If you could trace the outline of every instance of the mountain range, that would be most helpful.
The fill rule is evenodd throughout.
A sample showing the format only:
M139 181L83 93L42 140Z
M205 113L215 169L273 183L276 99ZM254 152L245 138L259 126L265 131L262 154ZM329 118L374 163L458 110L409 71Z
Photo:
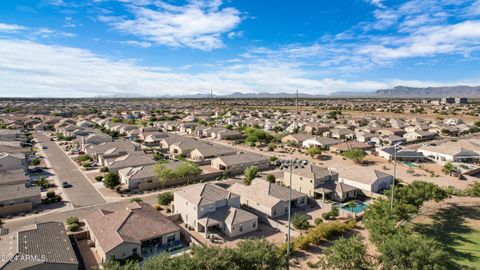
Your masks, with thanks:
M397 86L391 89L384 89L373 91L362 91L358 92L352 91L345 91L335 92L327 95L299 93L298 98L388 98L392 97L397 98L431 98L454 97L480 98L480 86L468 86L460 85L458 86L432 87L425 88L402 86ZM167 95L152 97L155 98L174 98L197 99L207 99L211 97L223 99L235 99L258 98L270 99L277 98L295 98L297 93L288 93L284 92L272 93L265 92L255 93L249 93L235 92L230 94L224 95L197 94L183 95ZM108 98L150 98L139 94L124 94L126 95L102 96Z

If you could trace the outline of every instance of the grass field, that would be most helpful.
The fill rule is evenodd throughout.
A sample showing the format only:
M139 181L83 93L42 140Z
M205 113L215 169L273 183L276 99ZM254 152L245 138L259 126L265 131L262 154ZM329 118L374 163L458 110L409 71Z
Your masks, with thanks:
M465 206L458 205L442 209L432 213L416 217L413 221L413 229L420 233L428 235L440 242L444 244L447 249L453 256L456 262L462 266L462 269L480 269L480 206Z

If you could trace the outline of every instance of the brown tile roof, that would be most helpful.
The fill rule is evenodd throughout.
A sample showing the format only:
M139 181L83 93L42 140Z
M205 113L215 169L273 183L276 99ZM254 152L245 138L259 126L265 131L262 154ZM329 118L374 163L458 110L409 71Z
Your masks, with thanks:
M163 235L175 232L181 230L178 226L166 217L159 213L149 205L145 203L130 203L126 210L114 212L104 211L100 210L86 217L87 223L90 229L96 237L105 252L111 250L124 242L135 243L139 244L143 241L150 239L157 238Z
M19 255L17 256L27 255L36 256L37 259L21 260L0 260L0 269L4 270L23 269L27 268L32 269L43 263L62 264L78 264L76 256L66 232L64 225L59 222L45 222L23 228L16 232L3 236L0 241L0 257Z

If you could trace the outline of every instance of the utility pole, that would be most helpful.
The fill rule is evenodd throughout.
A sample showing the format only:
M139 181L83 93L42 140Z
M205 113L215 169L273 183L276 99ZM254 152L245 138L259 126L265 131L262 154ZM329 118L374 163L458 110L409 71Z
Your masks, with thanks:
M392 183L391 196L391 210L393 209L394 195L395 189L396 173L397 155L397 146L398 148L400 144L398 143L396 144L394 144L394 163L393 178L394 178Z
M298 114L298 90L296 90L296 114Z
M287 239L288 243L287 248L287 270L289 269L291 243L291 206L292 186L292 181L293 167L293 163L294 163L293 159L290 159L290 166L289 187L289 191L288 210L288 230Z

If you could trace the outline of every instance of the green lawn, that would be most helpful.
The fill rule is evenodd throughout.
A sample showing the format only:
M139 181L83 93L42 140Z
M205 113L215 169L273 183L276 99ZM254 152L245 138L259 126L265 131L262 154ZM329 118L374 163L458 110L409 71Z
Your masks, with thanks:
M414 219L413 229L418 232L428 235L434 238L438 241L444 244L454 257L455 261L467 269L480 269L480 206L453 206L453 207L442 209L429 216L420 216Z

